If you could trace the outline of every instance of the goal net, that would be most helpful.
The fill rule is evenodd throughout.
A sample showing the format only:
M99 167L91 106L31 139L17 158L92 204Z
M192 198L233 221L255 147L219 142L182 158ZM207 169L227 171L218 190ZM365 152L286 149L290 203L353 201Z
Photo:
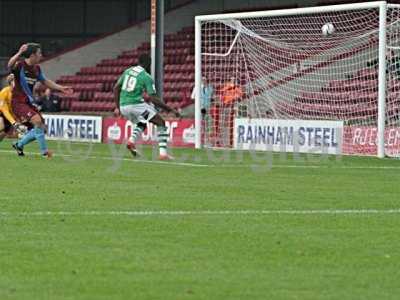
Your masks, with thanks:
M364 155L397 155L400 151L400 7L382 2L358 4L212 16L196 17L196 86L197 90L196 105L197 146L265 150L338 153Z

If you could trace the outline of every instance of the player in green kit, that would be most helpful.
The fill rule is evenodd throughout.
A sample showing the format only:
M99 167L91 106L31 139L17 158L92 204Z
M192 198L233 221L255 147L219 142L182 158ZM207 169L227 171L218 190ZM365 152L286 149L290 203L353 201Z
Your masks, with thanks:
M151 60L150 56L146 54L142 54L139 58L139 65L131 67L125 70L118 80L114 87L114 96L116 107L116 114L120 114L131 122L136 125L128 141L127 146L128 150L135 156L138 154L136 149L135 144L145 129L148 122L154 123L157 127L158 140L160 153L159 160L169 160L173 158L167 154L167 145L168 135L164 120L157 111L155 106L169 112L173 112L178 117L180 117L179 112L163 103L157 95L155 89L154 82L148 71L151 65ZM144 91L148 94L151 103L146 103L143 98Z

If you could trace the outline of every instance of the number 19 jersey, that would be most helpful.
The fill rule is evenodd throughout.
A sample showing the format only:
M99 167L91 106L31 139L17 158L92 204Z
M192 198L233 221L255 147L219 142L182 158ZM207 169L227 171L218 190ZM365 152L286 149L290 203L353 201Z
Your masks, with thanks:
M136 104L140 104L144 102L143 94L145 91L148 95L152 95L156 94L156 92L153 80L143 67L139 66L134 66L136 67L131 67L125 70L118 80L117 84L121 85L120 100L120 106L132 105Z

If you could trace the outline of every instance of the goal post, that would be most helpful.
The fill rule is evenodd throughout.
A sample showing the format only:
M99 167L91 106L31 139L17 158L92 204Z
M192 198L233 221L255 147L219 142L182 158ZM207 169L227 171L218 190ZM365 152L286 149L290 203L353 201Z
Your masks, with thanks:
M373 2L277 10L199 16L195 17L195 110L196 148L207 147L285 151L294 151L320 153L387 156L400 154L400 6L377 1ZM333 24L334 33L321 32L321 28L327 24Z
M201 48L201 22L200 17L196 17L195 22L195 148L197 149L201 148L202 143L201 138L202 126L201 121L201 105L200 101L201 77L201 55L202 57Z
M377 144L377 156L382 159L385 155L385 151L384 147L385 143L384 135L385 129L385 113L386 91L386 25L387 11L386 2L382 2L379 6L379 40L378 63L379 67L378 72L378 121Z

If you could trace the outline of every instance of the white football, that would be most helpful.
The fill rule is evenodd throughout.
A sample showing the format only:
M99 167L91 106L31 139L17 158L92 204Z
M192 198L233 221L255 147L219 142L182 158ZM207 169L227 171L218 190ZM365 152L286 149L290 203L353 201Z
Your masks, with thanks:
M331 23L327 23L323 25L321 31L322 29L322 33L325 37L326 36L332 35L335 31L335 28L333 24Z

